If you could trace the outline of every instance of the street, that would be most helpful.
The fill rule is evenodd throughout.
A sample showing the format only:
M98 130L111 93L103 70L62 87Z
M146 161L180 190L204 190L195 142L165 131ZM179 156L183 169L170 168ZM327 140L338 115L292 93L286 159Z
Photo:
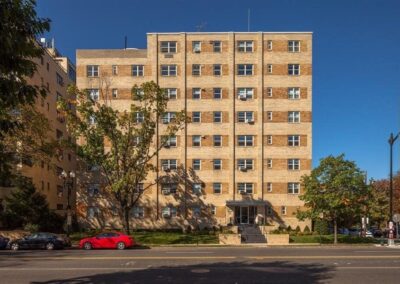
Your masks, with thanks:
M121 251L111 250L84 251L80 250L40 251L0 251L0 283L162 283L400 283L400 249L394 248L367 246L353 246L351 247L278 247L274 248L262 247L162 247L147 249L134 249Z

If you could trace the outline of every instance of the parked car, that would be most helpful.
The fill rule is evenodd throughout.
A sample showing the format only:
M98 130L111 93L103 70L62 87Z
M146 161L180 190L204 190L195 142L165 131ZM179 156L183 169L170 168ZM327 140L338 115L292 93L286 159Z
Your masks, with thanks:
M10 239L5 237L1 235L0 236L0 249L6 249L9 243Z
M115 232L108 232L106 233L102 233L92 237L82 239L79 243L79 247L87 250L94 249L106 248L111 249L118 249L122 250L134 246L134 239L127 235L121 233Z
M383 235L383 234L382 230L375 228L371 228L371 231L373 235L373 237L378 238L382 237Z
M359 229L355 228L351 228L347 231L349 231L349 235L352 236L360 236L360 232L361 232Z
M63 249L65 246L65 240L61 237L57 236L56 234L50 233L44 233L40 232L38 233L34 233L23 238L15 240L10 243L10 247L12 250L27 249L45 249L49 250L58 249Z

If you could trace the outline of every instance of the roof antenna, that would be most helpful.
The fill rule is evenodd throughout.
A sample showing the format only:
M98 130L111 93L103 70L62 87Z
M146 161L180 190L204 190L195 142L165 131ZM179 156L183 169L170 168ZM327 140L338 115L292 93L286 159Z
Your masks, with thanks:
M200 32L206 27L207 23L208 22L202 22L202 23L196 26L196 31L199 32Z
M125 49L127 49L127 36L125 36Z
M250 32L250 7L248 10L248 32Z

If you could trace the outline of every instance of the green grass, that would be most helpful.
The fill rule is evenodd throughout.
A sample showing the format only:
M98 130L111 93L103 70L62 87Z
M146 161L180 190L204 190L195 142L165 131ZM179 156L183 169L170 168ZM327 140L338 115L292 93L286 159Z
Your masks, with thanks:
M332 235L321 235L323 236L315 235L307 235L299 236L291 235L290 238L290 242L293 243L316 243L329 244L333 244L334 236ZM380 239L368 238L363 238L356 236L355 236L338 235L338 243L347 244L363 244L376 243L380 243Z
M190 233L186 234L179 232L172 232L150 231L138 231L131 234L134 238L136 242L141 245L162 245L185 244L218 244L218 235L212 234L207 232L197 233ZM92 233L75 233L70 235L71 241L76 244L79 240L85 237L91 236L95 236L98 232L94 232Z

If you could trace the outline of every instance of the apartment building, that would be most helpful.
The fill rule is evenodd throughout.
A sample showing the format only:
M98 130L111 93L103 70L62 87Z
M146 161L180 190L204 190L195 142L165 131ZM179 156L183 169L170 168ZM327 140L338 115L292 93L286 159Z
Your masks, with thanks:
M37 65L37 70L33 77L28 79L28 83L32 85L43 86L47 89L47 97L43 98L39 96L36 101L35 108L46 116L50 123L51 131L50 129L49 138L56 139L67 139L68 135L66 127L65 119L57 110L56 106L58 98L68 98L67 91L68 84L75 84L76 76L76 72L74 64L67 58L62 56L54 46L54 40L49 40L42 38L39 43L42 45L45 51L43 57L34 60ZM68 173L76 171L76 159L72 151L66 150L58 149L54 158L48 163L44 162L34 163L28 160L21 161L17 166L22 175L31 178L37 190L42 194L46 196L50 209L64 216L66 214L68 203L73 211L76 203L75 183L68 189L60 175L64 171ZM11 193L14 188L8 188L3 190L0 199L4 200L4 196Z
M150 188L132 211L133 224L138 228L152 228L175 227L196 224L207 226L234 224L270 224L304 228L309 222L299 222L295 216L296 211L304 206L297 196L303 192L299 181L302 175L310 173L312 154L312 32L197 32L192 33L147 33L147 49L97 50L77 50L77 86L82 89L88 89L92 97L101 100L106 82L112 106L120 110L127 110L132 102L130 91L133 85L153 80L165 89L169 97L168 111L158 123L160 134L176 111L184 110L191 119L187 127L170 140L169 146L161 150L157 158L158 171L148 177L148 182L169 173L182 170L188 173L190 180L182 183L159 183ZM103 196L101 181L96 178L87 178L87 169L83 167L77 190L77 210L82 224L88 226L119 226L113 202Z

